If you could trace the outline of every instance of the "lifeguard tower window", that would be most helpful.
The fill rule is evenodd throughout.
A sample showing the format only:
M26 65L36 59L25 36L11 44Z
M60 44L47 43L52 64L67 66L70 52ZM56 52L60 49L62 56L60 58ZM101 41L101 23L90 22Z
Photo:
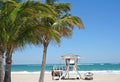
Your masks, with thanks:
M75 60L73 59L66 59L66 65L75 65Z
M75 65L75 60L70 60L70 65Z

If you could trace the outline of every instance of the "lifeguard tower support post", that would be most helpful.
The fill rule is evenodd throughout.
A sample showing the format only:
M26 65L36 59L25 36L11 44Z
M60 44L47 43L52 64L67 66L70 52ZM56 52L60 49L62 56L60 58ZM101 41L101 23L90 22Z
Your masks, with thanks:
M77 79L81 78L81 76L77 69L77 66L78 60L81 58L77 55L69 54L71 55L65 55L60 57L65 61L65 70L64 74L60 77L60 79L64 79L68 74L68 79L69 77L69 71L75 71L77 74Z

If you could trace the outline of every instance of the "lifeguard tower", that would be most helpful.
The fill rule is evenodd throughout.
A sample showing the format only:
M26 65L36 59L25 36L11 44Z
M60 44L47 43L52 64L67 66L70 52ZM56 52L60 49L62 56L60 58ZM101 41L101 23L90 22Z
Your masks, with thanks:
M52 79L54 79L54 77L58 77L59 80L64 79L65 79L69 78L70 72L73 71L73 73L77 73L76 74L77 77L73 79L83 79L77 69L78 68L77 64L79 59L80 59L79 55L75 55L71 54L69 55L65 55L60 57L65 61L65 65L63 66L54 66L52 72ZM93 74L94 73L88 72L84 74L85 76L85 80L93 80ZM71 74L74 75L75 75L75 74Z
M81 76L77 69L78 65L77 67L78 60L81 58L77 55L69 54L71 55L65 55L60 57L65 61L65 69L63 75L62 73L62 77L61 75L59 79L65 79L67 75L68 77L69 79L69 72L71 71L76 72L77 76L76 80L77 79L81 78Z

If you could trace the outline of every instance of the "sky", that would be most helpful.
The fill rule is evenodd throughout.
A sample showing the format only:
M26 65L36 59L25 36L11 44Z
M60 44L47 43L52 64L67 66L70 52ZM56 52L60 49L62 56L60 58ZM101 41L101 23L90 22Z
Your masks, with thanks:
M47 55L47 64L59 64L63 63L63 60L60 58L62 55L71 54L79 55L80 57L79 63L120 63L120 0L61 0L58 2L68 2L72 4L71 12L72 14L81 18L85 26L85 29L78 30L76 26L73 32L73 36L71 38L67 39L63 38L61 41L60 45L58 45L51 43L48 48ZM41 45L37 46L26 46L21 52L20 50L16 51L13 55L13 64L41 64L43 51L43 46Z

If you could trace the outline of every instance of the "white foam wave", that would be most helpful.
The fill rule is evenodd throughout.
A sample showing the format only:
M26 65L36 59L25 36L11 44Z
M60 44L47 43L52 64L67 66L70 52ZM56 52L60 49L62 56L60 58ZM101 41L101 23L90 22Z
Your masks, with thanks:
M83 73L83 74L87 72L91 72L95 74L120 74L120 70L115 71L117 70L107 70L99 71L101 70L97 71L96 70L94 71L79 71L79 73Z
M102 70L97 71L95 70L93 71L79 71L80 74L83 74L87 72L91 72L95 74L120 74L120 70L106 70L100 71ZM17 72L12 72L12 74L40 74L40 71L33 72L25 71L19 71ZM45 71L45 74L51 74L51 71ZM77 73L75 71L71 71L70 73Z
M41 72L33 72L23 71L19 71L17 72L12 72L12 74L39 74Z

